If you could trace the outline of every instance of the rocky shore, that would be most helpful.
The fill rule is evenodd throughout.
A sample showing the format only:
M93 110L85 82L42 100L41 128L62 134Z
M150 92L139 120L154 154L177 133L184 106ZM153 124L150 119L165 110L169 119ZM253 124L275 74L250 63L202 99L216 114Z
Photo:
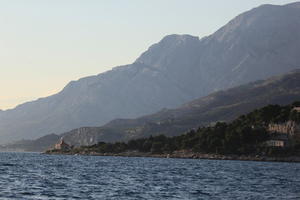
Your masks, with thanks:
M183 151L177 151L170 154L160 154L146 153L135 151L131 151L119 153L105 153L91 152L87 152L83 151L78 153L69 152L53 151L47 151L49 152L45 152L45 154L56 155L75 155L98 156L107 156L130 157L142 157L165 158L170 158L193 159L200 159L223 160L230 160L251 161L255 161L278 162L300 162L300 157L298 156L273 157L267 156L263 156L233 155L228 155L212 154L198 153Z

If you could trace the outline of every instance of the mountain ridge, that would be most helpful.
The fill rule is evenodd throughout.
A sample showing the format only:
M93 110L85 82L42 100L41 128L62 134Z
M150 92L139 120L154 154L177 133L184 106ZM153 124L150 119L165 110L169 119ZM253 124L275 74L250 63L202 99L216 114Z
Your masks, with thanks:
M176 109L165 109L153 114L144 116L134 119L116 119L100 127L83 127L69 131L59 135L51 135L47 137L50 138L48 143L42 138L36 141L29 141L33 147L29 147L28 143L16 143L19 145L14 145L6 146L6 148L14 148L27 145L27 150L37 149L40 148L39 151L45 151L49 147L55 145L55 139L64 138L64 141L75 146L85 146L95 144L99 142L109 142L124 141L163 134L167 136L173 136L180 135L194 128L210 125L220 121L224 121L229 122L237 117L269 104L277 104L282 105L289 104L300 99L300 70L296 70L284 75L272 77L266 80L262 80L239 86L222 91L215 92L209 95L184 104ZM45 147L41 149L40 140L44 141Z
M205 97L200 98L184 104L178 108L174 109L165 109L153 114L134 119L116 119L101 127L92 127L93 131L91 133L88 127L84 127L79 129L75 129L62 135L66 141L75 146L88 145L95 144L87 142L89 137L94 138L90 141L100 141L111 142L120 141L121 138L126 141L142 137L147 137L151 135L155 135L164 134L168 136L172 136L180 134L193 128L219 121L229 121L234 119L239 116L258 108L271 104L281 104L279 105L289 104L300 99L300 70L296 70L287 74L279 76L272 77L266 80L262 80L251 83L226 90L213 93ZM77 141L81 141L76 137L72 139L72 134L77 134L87 138L85 142L79 145ZM105 135L110 135L107 140L104 139ZM134 135L129 132L135 133ZM135 131L137 130L139 134Z
M85 126L97 126L102 125L116 118L134 118L155 112L163 108L174 108L193 99L204 96L212 92L232 87L259 79L264 79L271 76L281 74L300 67L300 60L298 55L300 43L300 14L297 4L286 6L261 6L240 15L211 35L201 39L188 35L173 35L167 36L152 46L131 64L117 67L104 73L70 82L62 91L49 97L20 105L11 110L0 112L0 136L2 143L20 139L34 139L52 132L59 133L75 128Z

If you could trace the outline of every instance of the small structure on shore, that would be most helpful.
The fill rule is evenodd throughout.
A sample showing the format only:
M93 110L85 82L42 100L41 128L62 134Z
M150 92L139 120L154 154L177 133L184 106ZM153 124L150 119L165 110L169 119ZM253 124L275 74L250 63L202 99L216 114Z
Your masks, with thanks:
M300 107L295 107L292 109L298 112L300 112Z
M55 144L55 145L54 149L57 150L67 151L71 149L71 146L64 141L63 138L61 138L59 143Z
M300 132L300 125L298 124L294 121L288 121L284 123L273 123L268 125L268 129L267 129L271 136L270 141L269 139L266 143L267 146L274 147L284 147L293 146L293 142Z
M273 123L268 125L268 131L272 133L278 133L285 134L289 136L291 136L295 135L295 134L300 132L300 128L299 124L298 124L294 121L286 121L288 122L277 124Z
M266 143L267 146L272 147L286 147L287 145L287 141L285 140L280 140L270 139L272 140L268 140Z

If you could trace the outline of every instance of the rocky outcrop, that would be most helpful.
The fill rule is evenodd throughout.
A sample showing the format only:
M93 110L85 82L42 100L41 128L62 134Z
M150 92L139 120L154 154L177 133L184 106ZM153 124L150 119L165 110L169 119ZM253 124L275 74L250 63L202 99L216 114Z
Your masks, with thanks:
M55 143L54 149L57 150L63 151L67 151L71 150L71 146L64 141L62 137L59 142L56 144Z

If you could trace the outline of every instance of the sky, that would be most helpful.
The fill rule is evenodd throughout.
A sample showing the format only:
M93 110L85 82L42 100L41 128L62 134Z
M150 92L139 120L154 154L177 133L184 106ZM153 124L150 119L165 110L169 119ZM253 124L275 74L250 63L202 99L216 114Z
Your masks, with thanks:
M201 37L211 34L239 14L262 4L273 4L280 5L295 2L287 0L151 0L25 0L0 0L0 109L10 109L19 104L57 93L69 82L86 76L93 75L109 70L113 67L131 63L151 45L158 42L165 36L171 34L189 34Z

